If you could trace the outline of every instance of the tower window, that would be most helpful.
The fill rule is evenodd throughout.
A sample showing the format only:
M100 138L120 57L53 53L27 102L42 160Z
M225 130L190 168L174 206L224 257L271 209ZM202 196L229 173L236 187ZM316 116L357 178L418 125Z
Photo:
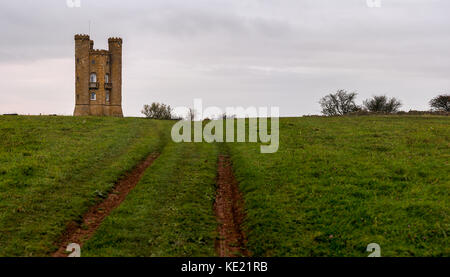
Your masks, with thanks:
M106 74L105 77L105 83L109 83L109 74Z
M106 102L109 102L110 100L110 93L108 90L106 93Z
M91 73L90 78L90 82L92 83L96 83L97 82L97 78L96 73Z
M96 93L95 92L91 92L90 99L91 100L95 101L96 99Z
M79 63L79 58L78 59L77 57L76 62Z
M92 60L92 64L95 65L95 60Z

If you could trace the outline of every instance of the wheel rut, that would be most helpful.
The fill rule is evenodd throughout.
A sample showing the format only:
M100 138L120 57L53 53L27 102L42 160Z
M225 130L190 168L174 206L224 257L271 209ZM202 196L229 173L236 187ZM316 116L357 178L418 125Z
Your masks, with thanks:
M216 217L219 223L218 231L219 237L216 241L215 246L217 254L221 257L234 257L249 256L246 246L247 241L245 234L241 228L245 218L245 212L243 198L240 192L238 183L233 173L231 159L227 156L220 154L218 164L218 169L216 195L216 200L214 206Z
M69 224L58 243L60 246L58 250L52 254L52 257L67 257L66 246L72 243L77 243L82 247L84 242L93 236L105 218L124 201L131 190L133 190L143 176L147 168L156 160L159 155L158 153L152 153L145 160L138 164L135 168L116 183L112 192L101 202L90 208L87 213L84 214L81 225L74 222Z

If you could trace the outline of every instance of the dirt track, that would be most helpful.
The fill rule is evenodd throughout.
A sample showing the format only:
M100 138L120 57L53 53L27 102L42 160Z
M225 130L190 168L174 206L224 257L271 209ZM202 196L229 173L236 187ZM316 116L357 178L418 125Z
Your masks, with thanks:
M219 222L219 234L220 238L216 241L216 251L219 256L224 257L231 257L248 256L249 254L246 249L246 240L245 235L241 227L245 217L244 205L241 193L240 193L238 184L234 176L230 159L228 156L221 155L219 158L217 184L216 201L214 206L217 219Z
M104 201L90 208L88 212L83 216L82 225L83 229L77 224L73 222L68 226L62 237L59 241L60 248L51 256L55 257L67 257L66 248L70 243L76 243L82 246L84 242L88 240L95 232L106 217L123 202L128 194L138 183L147 169L160 154L151 154L142 162L116 184L113 190Z

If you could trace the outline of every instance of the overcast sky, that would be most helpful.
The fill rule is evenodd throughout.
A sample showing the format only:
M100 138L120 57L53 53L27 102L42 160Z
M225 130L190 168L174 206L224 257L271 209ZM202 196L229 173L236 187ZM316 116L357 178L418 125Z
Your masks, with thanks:
M193 106L193 98L202 98L205 106L279 106L281 116L294 116L320 113L319 99L326 94L342 89L359 92L358 102L378 93L400 98L404 104L403 109L428 109L428 101L435 95L450 91L450 0L381 0L381 8L369 8L365 0L178 0L123 1L81 0L80 8L69 8L64 0L0 0L0 113L43 114L53 113L71 115L74 108L74 33L89 33L89 21L91 21L90 35L95 42L95 48L107 49L107 37L118 36L124 38L123 69L123 108L125 116L139 116L143 104L157 101L176 106Z

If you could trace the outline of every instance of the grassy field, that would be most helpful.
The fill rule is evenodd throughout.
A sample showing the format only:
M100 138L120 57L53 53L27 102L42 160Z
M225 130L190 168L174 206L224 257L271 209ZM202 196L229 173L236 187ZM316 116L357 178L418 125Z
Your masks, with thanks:
M161 152L160 156L148 169L144 177L118 209L109 216L82 249L82 256L213 256L217 225L213 209L218 153L227 153L231 156L234 171L243 193L247 215L244 226L248 239L248 249L254 256L367 256L366 246L373 242L380 244L382 256L450 256L449 234L450 190L449 168L450 152L450 121L448 117L428 116L372 116L327 118L315 117L280 119L280 148L276 154L261 154L259 145L254 143L230 143L222 144L188 143L174 144L170 139L170 127L174 122L130 118L0 117L0 216L0 256L45 256L57 249L56 241L70 221L79 221L87 208L107 194L117 179L152 152Z
M383 256L450 256L449 234L450 190L449 168L450 152L450 120L446 117L389 117L379 116L375 117L359 117L282 119L280 125L280 149L276 154L260 155L258 146L253 144L228 144L234 165L234 169L244 195L247 212L246 228L248 236L248 248L255 256L367 256L366 248L369 243L379 243Z
M119 177L132 168L151 152L160 151L168 138L166 129L172 123L138 119L51 117L0 117L0 202L0 256L39 256L48 255L57 248L56 241L70 221L79 221L88 207L105 196Z
M148 170L136 189L132 191L125 202L107 218L96 234L85 246L84 255L89 256L145 256L149 257L192 256L215 256L214 246L217 224L212 207L214 202L217 154L217 147L213 144L202 143L180 144L171 143L166 146L163 153Z

